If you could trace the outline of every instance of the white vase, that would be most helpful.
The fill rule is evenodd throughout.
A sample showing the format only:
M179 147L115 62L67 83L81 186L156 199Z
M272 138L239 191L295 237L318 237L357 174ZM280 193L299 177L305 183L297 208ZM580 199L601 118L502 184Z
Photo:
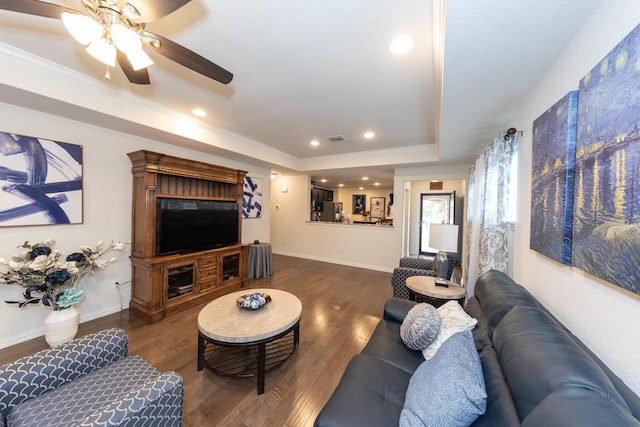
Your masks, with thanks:
M79 317L79 313L74 307L70 307L62 310L55 310L50 313L45 320L44 324L45 336L46 341L51 347L68 342L74 339L78 331Z

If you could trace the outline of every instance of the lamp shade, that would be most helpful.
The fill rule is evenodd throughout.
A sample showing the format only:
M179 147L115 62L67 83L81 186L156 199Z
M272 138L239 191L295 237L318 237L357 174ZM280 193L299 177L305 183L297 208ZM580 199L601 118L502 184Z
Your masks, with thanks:
M105 40L101 38L90 43L86 50L90 55L107 65L113 67L115 66L116 54L116 47Z
M443 252L457 253L458 243L458 225L448 224L443 224L431 223L429 226L429 246Z
M61 18L65 27L75 40L84 45L87 45L101 37L103 33L103 27L98 22L87 16L73 13L63 12Z

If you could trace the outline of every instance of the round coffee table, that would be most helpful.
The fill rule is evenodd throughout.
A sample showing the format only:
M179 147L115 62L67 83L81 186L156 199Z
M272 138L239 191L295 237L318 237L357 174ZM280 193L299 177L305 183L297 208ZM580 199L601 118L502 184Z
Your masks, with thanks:
M447 281L447 287L440 286L436 286L435 282L436 278L428 276L413 276L406 279L406 285L409 291L410 296L414 301L421 302L426 302L437 308L450 300L454 300L458 301L460 305L464 305L466 294L465 288L451 281Z
M246 289L225 295L214 300L205 306L198 315L198 370L203 370L205 364L216 373L227 376L244 377L257 375L257 388L258 394L264 393L265 372L281 363L291 355L299 343L299 325L303 306L297 297L287 292L275 289ZM237 297L252 293L264 293L271 296L271 301L258 310L241 309L236 304Z

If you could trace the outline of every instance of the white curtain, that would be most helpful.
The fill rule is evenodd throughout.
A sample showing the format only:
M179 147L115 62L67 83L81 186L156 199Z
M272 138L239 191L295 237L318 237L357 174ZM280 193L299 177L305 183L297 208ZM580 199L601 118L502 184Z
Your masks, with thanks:
M468 200L466 251L467 256L465 262L467 293L468 297L473 295L476 280L478 276L487 271L493 269L507 273L508 262L507 251L507 229L506 218L510 185L512 165L517 148L516 136L512 135L505 140L505 131L501 133L476 161L475 166L470 169Z

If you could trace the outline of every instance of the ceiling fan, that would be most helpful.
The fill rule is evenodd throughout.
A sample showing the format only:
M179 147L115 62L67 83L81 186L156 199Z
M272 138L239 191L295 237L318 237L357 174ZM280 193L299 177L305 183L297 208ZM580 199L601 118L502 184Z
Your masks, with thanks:
M205 76L227 85L233 78L233 74L196 53L168 39L145 30L146 24L162 18L183 6L191 0L81 0L85 10L85 14L73 9L39 0L0 0L0 9L43 17L61 19L69 32L76 40L87 46L86 51L97 59L109 66L115 66L116 60L131 83L137 84L150 84L147 67L154 63L142 49L142 42L163 56Z

